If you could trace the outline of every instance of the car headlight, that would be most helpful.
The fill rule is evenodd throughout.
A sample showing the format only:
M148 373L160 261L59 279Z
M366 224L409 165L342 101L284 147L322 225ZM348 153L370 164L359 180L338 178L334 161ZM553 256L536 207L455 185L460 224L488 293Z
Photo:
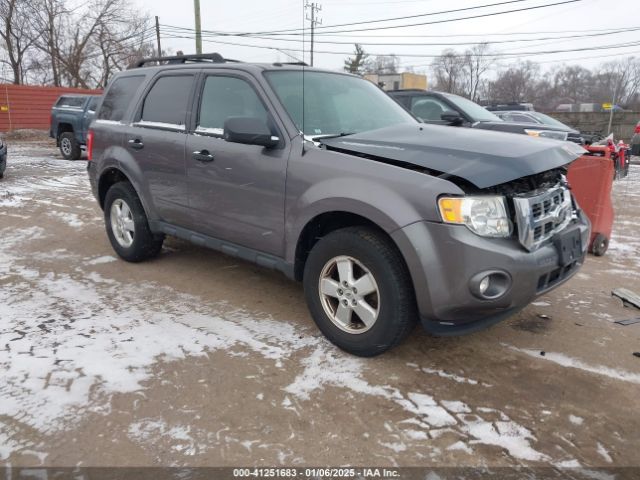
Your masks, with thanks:
M566 141L568 137L568 132L555 131L547 130L529 129L525 129L525 133L530 136L537 137L548 138L557 140Z
M468 196L464 197L443 197L438 200L439 210L444 223L464 225L478 235L486 237L509 237L512 232L512 225L507 212L506 202L504 196Z

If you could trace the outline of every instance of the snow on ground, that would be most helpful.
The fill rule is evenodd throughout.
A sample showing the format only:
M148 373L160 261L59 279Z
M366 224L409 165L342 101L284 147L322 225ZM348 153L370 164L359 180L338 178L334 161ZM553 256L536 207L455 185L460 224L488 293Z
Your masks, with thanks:
M392 437L381 445L395 452L405 451L409 443L437 437L444 431L454 431L467 441L454 443L451 449L471 453L471 444L481 443L503 447L514 459L534 461L548 458L534 448L536 440L532 432L502 414L504 421L483 420L483 412L454 399L439 400L421 391L401 392L397 387L369 383L366 378L368 362L339 352L322 338L274 318L205 302L197 297L180 294L160 285L123 284L101 276L94 268L117 260L111 256L86 257L62 250L69 271L52 271L34 262L34 255L25 251L52 240L45 229L34 227L0 229L0 319L0 367L4 380L0 386L0 417L12 422L1 421L0 458L6 459L13 450L37 449L43 446L22 444L17 425L48 435L71 429L89 414L108 414L113 394L143 391L157 361L169 361L206 355L212 351L253 352L283 370L291 366L293 356L302 354L302 360L294 363L303 370L283 390L282 408L297 411L288 397L295 397L297 403L310 401L310 396L328 387L344 389L354 394L380 398L404 409L413 423L402 441ZM24 206L35 202L53 209L49 212L73 229L101 222L94 212L80 221L77 212L62 213L61 197L75 197L78 204L89 201L84 164L21 156L20 146L12 150L11 169L27 167L37 172L31 176L9 175L0 195L1 208L6 212L24 212ZM171 437L174 448L189 456L202 450L189 426L169 426L160 418L141 420L130 426L128 434L134 441L153 442L160 437ZM479 382L457 374L427 369L423 372L474 386ZM39 170L48 175L37 176Z

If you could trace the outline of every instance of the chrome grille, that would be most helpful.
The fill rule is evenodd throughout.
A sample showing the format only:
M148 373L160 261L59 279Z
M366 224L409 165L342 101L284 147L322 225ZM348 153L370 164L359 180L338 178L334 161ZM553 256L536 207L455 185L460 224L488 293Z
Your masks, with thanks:
M548 240L552 238L554 234L564 229L575 216L570 190L565 185L558 185L542 192L535 192L531 194L517 196L513 198L518 229L519 242L529 251L535 250Z

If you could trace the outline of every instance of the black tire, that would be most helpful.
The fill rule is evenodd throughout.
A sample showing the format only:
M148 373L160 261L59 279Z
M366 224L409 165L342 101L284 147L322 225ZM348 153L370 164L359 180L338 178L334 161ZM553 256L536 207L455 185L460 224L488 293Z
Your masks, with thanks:
M68 160L77 160L81 158L81 148L75 137L74 132L65 132L60 136L59 143L60 147L60 151L63 157Z
M318 241L311 251L305 265L303 283L307 304L313 318L318 327L327 338L338 347L352 354L365 357L378 355L400 343L413 330L418 316L413 285L403 257L390 239L380 232L368 227L350 227L332 232ZM372 274L378 288L379 300L375 300L378 310L377 318L369 329L361 333L350 333L337 326L325 311L319 288L320 280L324 268L332 259L342 256L350 257L363 266Z
M106 231L112 246L116 253L123 259L129 262L139 262L156 257L161 250L164 239L164 235L152 233L150 229L145 211L135 190L129 182L118 182L109 189L105 197L104 212ZM134 227L131 245L127 246L121 244L114 233L111 219L113 203L119 201L125 203L130 212Z
M631 148L631 155L634 156L640 156L640 143L636 143L638 144L633 144Z
M599 232L594 239L591 248L591 253L596 256L603 256L606 252L608 248L609 244L609 238Z

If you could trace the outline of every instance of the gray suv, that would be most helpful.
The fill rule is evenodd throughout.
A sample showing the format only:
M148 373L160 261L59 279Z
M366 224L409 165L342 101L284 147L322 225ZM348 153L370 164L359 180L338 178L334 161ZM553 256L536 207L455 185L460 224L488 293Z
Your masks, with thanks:
M95 195L104 212L107 234L116 253L129 262L139 262L159 255L165 235L175 236L280 271L303 284L308 307L319 329L337 346L356 355L373 356L393 347L409 334L418 318L427 331L440 335L465 334L503 320L574 275L584 261L591 227L572 196L565 176L567 166L584 151L573 143L492 132L422 124L372 83L355 76L293 64L246 64L211 55L151 59L115 76L106 91L88 137L89 175Z

